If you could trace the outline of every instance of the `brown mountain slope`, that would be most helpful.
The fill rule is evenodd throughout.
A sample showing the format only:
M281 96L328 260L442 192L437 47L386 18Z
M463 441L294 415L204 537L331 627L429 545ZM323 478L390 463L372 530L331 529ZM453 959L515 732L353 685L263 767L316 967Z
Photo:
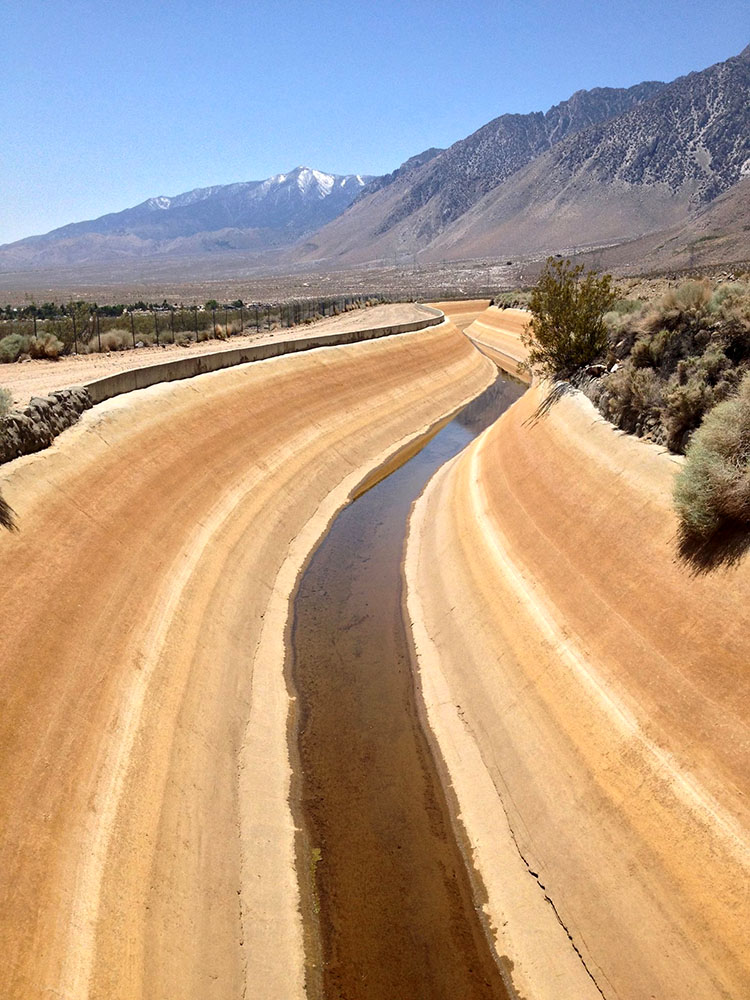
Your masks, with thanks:
M735 186L750 169L750 46L738 56L703 71L676 80L652 98L611 121L590 128L562 142L486 196L429 245L432 257L532 252L630 239L685 223L719 195Z
M419 157L407 162L406 167L416 161L416 168L396 171L386 185L381 178L369 185L345 214L322 229L301 246L295 256L304 260L345 260L356 263L391 257L420 250L454 221L460 218L488 192L493 190L540 155L566 138L597 123L612 119L659 92L664 85L657 82L645 82L627 89L601 88L579 92L544 113L507 114L493 120L468 137L421 163Z
M587 255L598 269L615 270L620 273L707 267L750 260L750 176L743 179L688 221L634 240Z
M302 259L360 262L419 250L427 260L558 251L587 245L620 242L684 223L740 180L750 169L750 46L740 55L651 91L627 92L632 102L617 113L611 104L602 104L598 121L579 116L545 142L534 131L544 127L534 116L504 116L437 157L401 181L369 197L365 194L354 206L308 241L301 251ZM484 171L483 185L475 183L473 169Z

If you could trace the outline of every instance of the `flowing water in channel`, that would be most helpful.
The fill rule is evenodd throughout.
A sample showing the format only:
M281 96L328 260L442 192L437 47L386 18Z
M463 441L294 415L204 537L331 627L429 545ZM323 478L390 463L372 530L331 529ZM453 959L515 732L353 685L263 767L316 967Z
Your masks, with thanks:
M442 429L418 453L340 512L304 572L295 601L290 678L298 700L296 742L298 819L305 831L300 839L300 870L310 875L305 906L311 925L317 921L320 933L308 933L308 984L311 994L334 1000L486 1000L508 996L476 907L466 863L453 831L448 805L419 718L406 629L403 621L401 564L409 509L435 471L499 416L525 389L520 384L501 378Z

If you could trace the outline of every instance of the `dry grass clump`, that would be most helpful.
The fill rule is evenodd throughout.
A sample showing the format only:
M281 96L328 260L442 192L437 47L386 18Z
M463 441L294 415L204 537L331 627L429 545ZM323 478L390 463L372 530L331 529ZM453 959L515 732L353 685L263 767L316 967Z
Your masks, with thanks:
M693 437L687 450L685 467L677 478L674 497L684 534L702 539L709 537L728 524L750 526L750 373L743 378L737 394L715 406Z
M6 416L12 408L13 404L13 397L11 391L3 387L0 387L0 419Z
M101 348L102 352L118 352L132 348L132 332L126 329L116 327L101 333ZM88 353L99 353L99 338L93 336L87 345L88 349Z
M30 357L36 359L42 359L57 360L64 351L64 344L53 334L42 334L37 338L31 338L27 350Z
M733 393L750 367L750 282L734 281L712 286L710 282L690 280L666 292L656 304L620 303L606 316L610 339L606 360L607 373L591 382L586 390L605 416L622 429L648 438L681 453L707 413Z
M36 337L15 333L0 339L0 363L11 363L25 357L57 360L64 350L64 345L54 334L46 333Z

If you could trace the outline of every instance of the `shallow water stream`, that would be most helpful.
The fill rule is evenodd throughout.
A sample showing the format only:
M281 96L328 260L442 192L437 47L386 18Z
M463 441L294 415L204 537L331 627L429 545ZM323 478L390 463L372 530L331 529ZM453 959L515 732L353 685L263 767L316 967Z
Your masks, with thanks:
M418 714L408 641L403 618L401 566L409 508L437 469L462 449L523 393L524 386L502 377L446 425L415 455L340 512L303 573L295 602L290 676L298 699L296 741L298 818L305 831L300 840L300 870L310 873L305 909L319 931L308 934L309 992L333 1000L473 1000L508 996L476 907L464 858L453 832L449 809Z

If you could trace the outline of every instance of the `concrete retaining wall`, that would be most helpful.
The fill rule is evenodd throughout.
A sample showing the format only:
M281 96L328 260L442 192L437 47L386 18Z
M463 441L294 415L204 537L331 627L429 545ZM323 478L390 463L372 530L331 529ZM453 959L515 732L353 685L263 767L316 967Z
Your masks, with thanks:
M0 464L48 447L56 435L76 421L84 409L120 394L165 382L182 379L239 365L323 347L342 345L424 329L441 323L445 316L440 310L422 306L430 314L423 319L398 325L299 337L281 341L271 341L245 347L192 356L145 367L132 369L92 381L82 386L58 391L46 397L33 399L24 411L11 413L0 421Z
M146 367L133 369L95 380L85 385L94 404L99 403L120 394L164 382L183 379L243 364L322 347L342 345L424 329L441 323L444 318L443 313L430 307L422 307L434 314L424 319L392 326L308 336L281 341L264 342L240 348L193 356Z

